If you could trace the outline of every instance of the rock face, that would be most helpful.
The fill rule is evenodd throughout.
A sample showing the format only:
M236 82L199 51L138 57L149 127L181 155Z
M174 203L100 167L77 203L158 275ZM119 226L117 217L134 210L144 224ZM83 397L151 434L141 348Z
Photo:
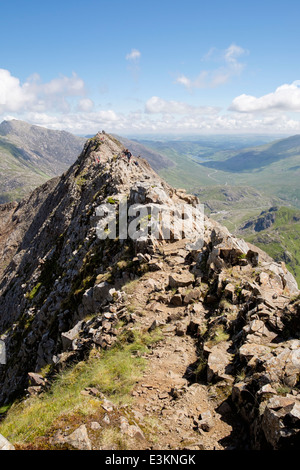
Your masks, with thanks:
M123 147L114 137L100 133L88 140L79 158L62 177L47 182L19 204L6 207L0 212L0 227L4 219L8 230L0 239L0 252L5 256L0 287L0 340L6 344L7 365L0 365L0 403L6 403L26 392L39 393L48 382L39 375L44 366L50 366L55 373L72 362L81 361L92 348L110 349L117 340L119 323L132 326L143 313L128 309L128 296L121 287L137 282L146 271L151 275L146 281L149 307L156 316L148 327L154 329L159 325L166 309L170 309L165 330L179 339L189 335L195 338L199 359L196 372L187 373L196 381L199 376L209 384L216 384L229 390L229 404L247 423L253 448L285 448L299 441L300 312L298 284L282 264L277 264L262 251L233 236L216 222L204 217L202 226L192 218L193 209L198 216L198 199L180 190L175 190L161 180L144 159L133 157L129 163L121 155ZM127 229L133 228L135 211L142 215L132 238L119 235L109 223L111 215L116 213L120 230L124 195L128 202ZM85 428L80 428L67 438L70 445L90 447ZM208 433L214 426L212 415L203 413L197 425L201 432ZM122 421L123 432L144 439L142 429ZM182 205L187 205L191 223L188 229L182 229ZM108 215L105 221L97 209L104 204ZM162 214L163 221L160 225L154 216L155 210ZM165 213L173 214L173 223ZM176 308L183 309L183 316L177 312Z

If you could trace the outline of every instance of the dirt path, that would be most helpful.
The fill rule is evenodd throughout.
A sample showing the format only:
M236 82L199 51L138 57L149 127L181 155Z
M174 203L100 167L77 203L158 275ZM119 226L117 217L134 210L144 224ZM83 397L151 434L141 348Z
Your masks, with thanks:
M132 393L133 397L132 412L141 425L148 427L150 422L153 427L153 436L152 449L171 449L218 450L225 449L230 443L230 437L234 431L233 426L224 421L221 415L215 411L216 403L210 386L194 382L193 366L197 360L197 351L195 339L185 333L190 320L186 306L175 306L155 300L147 304L146 300L149 296L149 290L158 285L161 287L167 283L170 274L188 272L188 265L184 265L184 258L180 258L182 247L172 245L172 254L166 253L160 270L149 274L143 282L139 282L138 288L132 296L131 301L142 309L143 315L138 319L138 323L148 328L152 325L160 327L163 335L163 340L159 342L148 357L147 369L143 377L136 385Z

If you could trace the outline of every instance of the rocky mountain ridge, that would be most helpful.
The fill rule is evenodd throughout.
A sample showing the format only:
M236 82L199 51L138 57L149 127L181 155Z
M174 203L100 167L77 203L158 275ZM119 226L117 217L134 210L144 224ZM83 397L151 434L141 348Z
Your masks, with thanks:
M0 166L1 170L0 187L0 203L8 202L15 199L19 200L32 191L36 187L42 184L48 179L57 175L60 175L67 170L81 152L86 139L76 136L64 131L56 131L29 124L23 121L13 120L8 121L3 121L0 125Z
M116 442L103 441L103 430L112 425L128 438L132 449L171 448L215 449L236 448L275 449L290 448L299 443L300 306L298 284L283 264L276 263L261 250L232 235L215 221L204 217L203 247L191 250L186 239L176 239L176 224L180 225L180 206L197 207L198 199L166 184L143 159L134 157L129 162L121 156L123 147L114 137L100 133L87 141L80 158L63 175L46 183L20 203L1 206L0 223L7 228L0 240L0 249L4 260L0 288L0 339L6 343L7 365L0 365L0 402L4 405L27 393L27 408L30 404L30 396L47 393L55 375L73 365L88 363L92 366L99 351L117 351L121 344L133 345L137 334L158 332L159 338L144 355L148 360L145 372L132 389L131 412L111 402L113 395L107 396L91 382L80 392L106 413L90 420L76 415L76 428L63 423L30 444L34 449L40 446L96 449L115 448ZM127 195L128 205L170 207L176 217L169 241L149 236L135 240L118 238L101 240L97 237L97 207L104 203L118 208L119 194ZM4 431L11 415L9 411L0 430L15 445L28 448L11 430L11 435ZM160 425L155 432L147 432L146 417L156 418ZM139 355L136 350L133 355L138 361ZM145 222L151 226L151 216Z

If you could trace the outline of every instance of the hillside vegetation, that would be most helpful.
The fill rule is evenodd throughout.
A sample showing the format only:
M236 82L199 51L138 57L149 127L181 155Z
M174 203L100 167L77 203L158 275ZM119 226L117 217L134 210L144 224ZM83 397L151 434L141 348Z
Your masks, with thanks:
M294 275L300 285L300 211L289 207L275 207L263 212L257 217L250 220L241 227L238 233L248 241L263 249L273 258L278 262L283 261Z
M54 176L62 174L75 160L81 151L85 141L85 139L63 131L54 131L38 126L31 125L22 121L13 120L11 121L3 121L0 125L0 203L5 203L14 200L20 200L35 188Z
M142 141L142 143L158 151L174 162L175 166L169 169L164 169L159 172L168 182L176 187L183 187L189 191L196 193L208 186L228 186L251 187L259 191L262 196L281 199L283 205L292 205L300 208L300 189L299 185L300 171L300 137L298 135L270 142L265 139L264 145L257 145L259 141L252 147L253 137L228 141L225 137L217 139L213 138L198 142L184 141Z

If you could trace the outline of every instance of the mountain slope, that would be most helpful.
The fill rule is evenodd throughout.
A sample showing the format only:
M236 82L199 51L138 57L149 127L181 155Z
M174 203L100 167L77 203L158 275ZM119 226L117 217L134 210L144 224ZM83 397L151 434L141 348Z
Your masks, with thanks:
M299 282L300 280L300 211L296 209L284 207L273 207L267 211L263 211L259 216L246 221L237 233L242 236L247 240L263 249L278 262L284 261Z
M53 176L63 173L74 161L81 151L84 143L85 139L73 135L63 131L54 131L37 126L34 126L22 121L13 120L11 121L3 121L0 125L0 167L1 171L0 182L0 204L15 199L19 200L27 193Z
M174 164L171 160L157 152L142 144L136 141L128 139L124 137L116 135L115 137L127 148L135 155L139 155L147 160L153 169L157 171L170 168L174 166Z
M0 404L7 406L0 424L0 432L19 449L119 449L182 449L285 448L299 443L298 346L300 342L298 287L292 275L259 249L233 236L215 221L205 217L202 227L192 221L192 232L197 239L201 235L203 245L191 248L187 231L184 238L175 235L182 230L182 204L197 210L198 199L169 186L151 168L146 160L134 157L129 163L121 155L124 146L107 134L98 134L87 142L80 157L62 176L49 181L17 205L6 205L0 213L8 228L6 235L0 239L0 250L7 255L0 286L0 338L6 345L7 363L0 366ZM138 226L156 228L153 207L162 209L160 237L144 232L135 237L123 238L102 220L97 208L103 205L109 213L116 212L119 226L125 218L131 228L133 209L143 211ZM126 195L130 212L122 218L121 205ZM25 399L6 410L15 397ZM174 213L174 225L163 214ZM162 237L169 227L170 237ZM101 239L99 232L108 236Z
M272 198L278 198L282 200L280 205L292 205L300 208L300 189L299 185L300 169L299 136L295 136L255 147L249 147L252 139L241 141L235 139L233 143L220 137L215 144L213 137L202 142L180 142L141 141L144 145L148 146L173 161L175 165L167 169L159 170L160 175L174 187L182 187L195 194L200 193L205 188L216 186L245 187L245 191L251 187L267 199ZM248 209L256 209L255 204Z
M300 135L293 136L283 139L261 146L243 150L239 152L222 162L204 162L202 166L218 169L224 171L239 172L259 169L267 166L275 162L293 157L300 157Z

